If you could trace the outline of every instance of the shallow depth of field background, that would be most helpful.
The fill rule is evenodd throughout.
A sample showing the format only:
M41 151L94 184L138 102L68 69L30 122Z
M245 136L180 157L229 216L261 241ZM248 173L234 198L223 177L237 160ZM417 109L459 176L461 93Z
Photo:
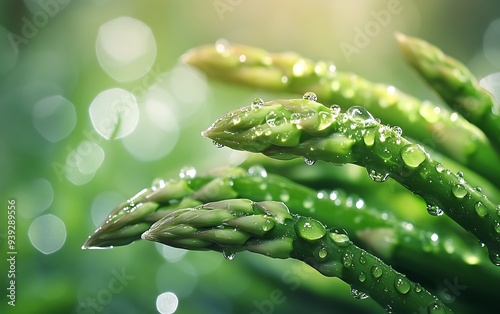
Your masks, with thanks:
M0 3L0 127L1 295L0 313L158 313L158 308L164 313L243 313L336 312L341 312L353 304L363 304L369 313L381 311L368 300L355 300L350 296L348 286L335 279L323 280L313 271L293 261L280 261L240 252L231 262L215 252L188 252L140 242L111 250L80 250L87 237L115 206L160 177L165 179L178 177L181 168L194 167L199 174L214 167L239 163L242 155L226 149L215 149L210 141L201 137L200 132L227 110L249 104L254 97L271 98L272 94L207 80L204 76L179 62L181 55L194 46L215 43L220 37L232 42L258 46L271 51L295 51L315 60L332 60L340 71L354 72L373 81L387 83L422 98L437 99L404 62L393 36L396 31L428 40L465 63L480 78L500 71L500 4L496 1L410 1L406 0L340 1L161 0L143 1L11 0ZM7 305L6 223L8 202L16 200L16 307Z

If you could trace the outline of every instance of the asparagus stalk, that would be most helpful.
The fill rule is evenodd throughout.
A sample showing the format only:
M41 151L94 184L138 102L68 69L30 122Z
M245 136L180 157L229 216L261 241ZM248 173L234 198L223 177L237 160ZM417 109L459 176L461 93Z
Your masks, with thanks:
M413 143L401 136L401 129L388 127L377 122L370 113L361 107L351 107L345 114L337 107L328 108L314 101L315 97L308 93L305 99L282 100L266 102L256 101L251 105L230 112L220 118L202 134L218 143L235 149L261 153L277 159L291 159L301 155L307 163L311 164L316 160L322 160L338 164L351 163L365 167L373 181L383 182L390 176L426 201L429 213L439 215L444 212L464 228L473 234L488 247L490 260L496 265L500 265L500 231L499 208L482 193L465 181L461 173L454 174L432 159L420 145Z
M489 93L481 87L475 76L468 70L466 66L457 60L445 54L438 48L425 41L398 33L396 36L404 56L407 61L427 82L441 97L448 105L459 112L468 120L480 128L488 137L497 150L500 150L500 118L499 109Z
M404 93L393 86L373 83L359 76L338 71L333 64L325 62L314 62L295 53L279 53L273 54L261 49L240 45L233 45L217 43L192 49L183 56L183 61L200 69L209 76L229 82L250 86L272 91L298 93L313 91L326 102L340 105L345 110L352 106L363 106L386 123L399 126L406 131L406 135L428 145L478 173L492 182L500 186L500 159L482 132L459 115L426 101L422 102L416 98Z
M330 277L337 277L350 284L352 293L360 297L371 296L378 304L394 313L408 313L426 310L430 313L453 313L442 302L419 285L412 282L404 275L396 271L376 257L354 245L347 235L328 230L322 223L314 219L291 214L283 203L270 201L254 202L247 199L235 199L206 204L194 208L180 209L167 215L156 223L142 235L143 239L159 242L168 245L193 250L210 250L221 251L227 256L232 256L237 252L245 250L275 258L294 258L303 261L324 275Z

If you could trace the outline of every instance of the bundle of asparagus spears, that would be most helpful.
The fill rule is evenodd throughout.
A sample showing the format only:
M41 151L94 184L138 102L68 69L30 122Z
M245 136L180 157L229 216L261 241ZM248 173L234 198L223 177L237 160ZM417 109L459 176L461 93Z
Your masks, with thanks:
M315 62L294 53L272 53L252 47L223 43L195 48L184 55L182 60L216 79L269 91L302 94L302 98L266 101L257 98L252 103L229 112L213 123L202 135L214 141L214 145L254 153L239 167L218 168L205 175L185 170L178 179L160 180L116 207L84 244L84 248L121 246L142 239L190 250L213 250L222 252L228 259L241 250L276 258L301 260L326 277L337 277L349 284L356 298L370 297L389 313L464 313L472 309L485 311L495 303L500 279L500 179L500 126L498 106L465 66L424 41L398 34L397 38L406 59L449 106L422 101L391 86L376 84L353 74L339 72L330 62ZM437 288L446 278L455 278L460 275L461 303L444 301Z

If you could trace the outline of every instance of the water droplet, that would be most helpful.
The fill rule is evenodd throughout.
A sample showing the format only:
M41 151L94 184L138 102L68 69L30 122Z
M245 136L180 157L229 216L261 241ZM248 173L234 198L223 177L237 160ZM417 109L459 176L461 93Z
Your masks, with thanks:
M316 220L309 218L300 217L295 226L296 231L299 236L307 240L311 241L318 240L326 234L326 230L322 224Z
M409 280L403 277L400 277L396 279L394 283L396 290L402 294L406 294L410 291L411 287Z
M334 121L334 117L332 113L330 112L324 111L322 111L318 113L319 122L317 126L317 130L320 131L325 129L330 126L333 122Z
M459 171L458 170L457 174L456 174L458 178L463 179L464 177L464 176L463 172Z
M482 193L482 188L478 186L476 188L475 186L475 190L479 193Z
M402 129L398 126L394 126L393 128L392 126L392 131L396 133L399 136L403 135L402 134Z
M291 114L290 118L290 122L293 124L300 124L301 122L301 117L300 113L294 113L292 114Z
M272 229L275 225L274 221L269 219L266 219L265 223L262 225L261 230L266 232Z
M316 162L315 160L309 159L305 157L303 158L305 163L305 164L310 166L315 164Z
M363 138L365 145L369 147L373 146L375 140L375 136L376 132L374 129L368 129L364 135Z
M236 125L240 123L241 122L241 118L240 115L235 115L232 120L234 126L235 125Z
M356 299L365 299L369 297L366 293L356 290L358 289L351 288L351 295Z
M381 277L383 274L383 270L378 266L374 265L373 267L372 265L371 272L372 276L377 279Z
M317 101L317 95L315 93L311 92L307 92L303 95L303 99L306 99L312 101Z
M267 124L272 127L276 127L282 125L282 124L287 122L287 120L282 112L278 112L272 111L267 114L265 119Z
M477 214L481 217L485 217L488 213L486 206L481 202L477 202L475 205L475 210Z
M497 205L495 209L496 209L497 216L499 216L500 218L500 205Z
M423 289L421 285L419 283L415 283L415 289L414 289L416 293L420 293Z
M384 173L378 172L375 170L370 170L368 174L369 174L369 176L374 182L378 182L379 183L387 181L389 174L388 173Z
M347 113L347 115L348 119L357 124L361 124L363 126L368 126L376 124L376 122L374 118L364 107L358 106L353 106L348 109L346 113Z
M492 263L497 266L500 266L500 253L491 251L489 251L489 258Z
M347 268L351 267L353 262L354 254L348 251L343 254L342 259L343 266Z
M427 204L426 207L428 213L433 216L440 216L444 213L443 212L439 207L435 205Z
M151 186L152 191L155 191L160 189L165 188L166 184L166 182L162 179L155 179L152 183L152 188Z
M321 247L318 252L318 255L320 259L324 259L327 255L328 253L326 248L325 247Z
M360 264L364 264L366 263L366 259L363 253L365 252L363 252L359 259Z
M495 222L493 225L493 227L495 232L500 234L500 222Z
M444 314L449 312L444 308L446 307L439 302L437 301L428 306L427 311L428 314Z
M362 272L360 273L358 278L360 282L364 282L366 279L366 273L364 271L360 271Z
M254 165L248 169L248 174L253 177L263 177L263 178L267 177L267 172L265 168L259 165Z
M218 39L215 43L215 50L219 53L224 53L229 45L229 42L225 39Z
M455 197L460 198L460 199L465 197L467 194L468 193L464 185L460 184L457 184L452 187L452 193L453 193Z
M197 173L196 169L193 167L185 167L180 170L179 177L182 179L192 179L196 177L196 173Z
M410 144L403 147L400 152L402 158L404 163L409 167L414 168L418 167L426 158L426 156L425 152L421 146L417 144Z
M350 244L350 240L348 236L347 235L342 233L330 232L329 235L330 238L337 246L342 247L346 247Z
M224 146L224 145L219 143L214 140L212 142L215 147L218 148L223 148Z
M228 249L224 249L222 253L223 253L224 258L228 260L233 260L236 254L235 252Z
M258 109L263 107L264 103L264 101L260 98L256 98L252 101L251 105L252 109Z
M444 171L445 170L444 166L440 163L439 162L436 166L436 171L438 171L440 173Z
M340 106L335 104L330 106L330 111L331 109L332 113L335 117L339 115L341 111L341 107Z

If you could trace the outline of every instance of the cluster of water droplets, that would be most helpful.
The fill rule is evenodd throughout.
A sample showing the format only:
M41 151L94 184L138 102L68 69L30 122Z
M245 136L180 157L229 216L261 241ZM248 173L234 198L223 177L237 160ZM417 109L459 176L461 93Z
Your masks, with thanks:
M196 177L197 172L196 168L189 166L182 168L179 173L179 178L187 180L192 179Z

